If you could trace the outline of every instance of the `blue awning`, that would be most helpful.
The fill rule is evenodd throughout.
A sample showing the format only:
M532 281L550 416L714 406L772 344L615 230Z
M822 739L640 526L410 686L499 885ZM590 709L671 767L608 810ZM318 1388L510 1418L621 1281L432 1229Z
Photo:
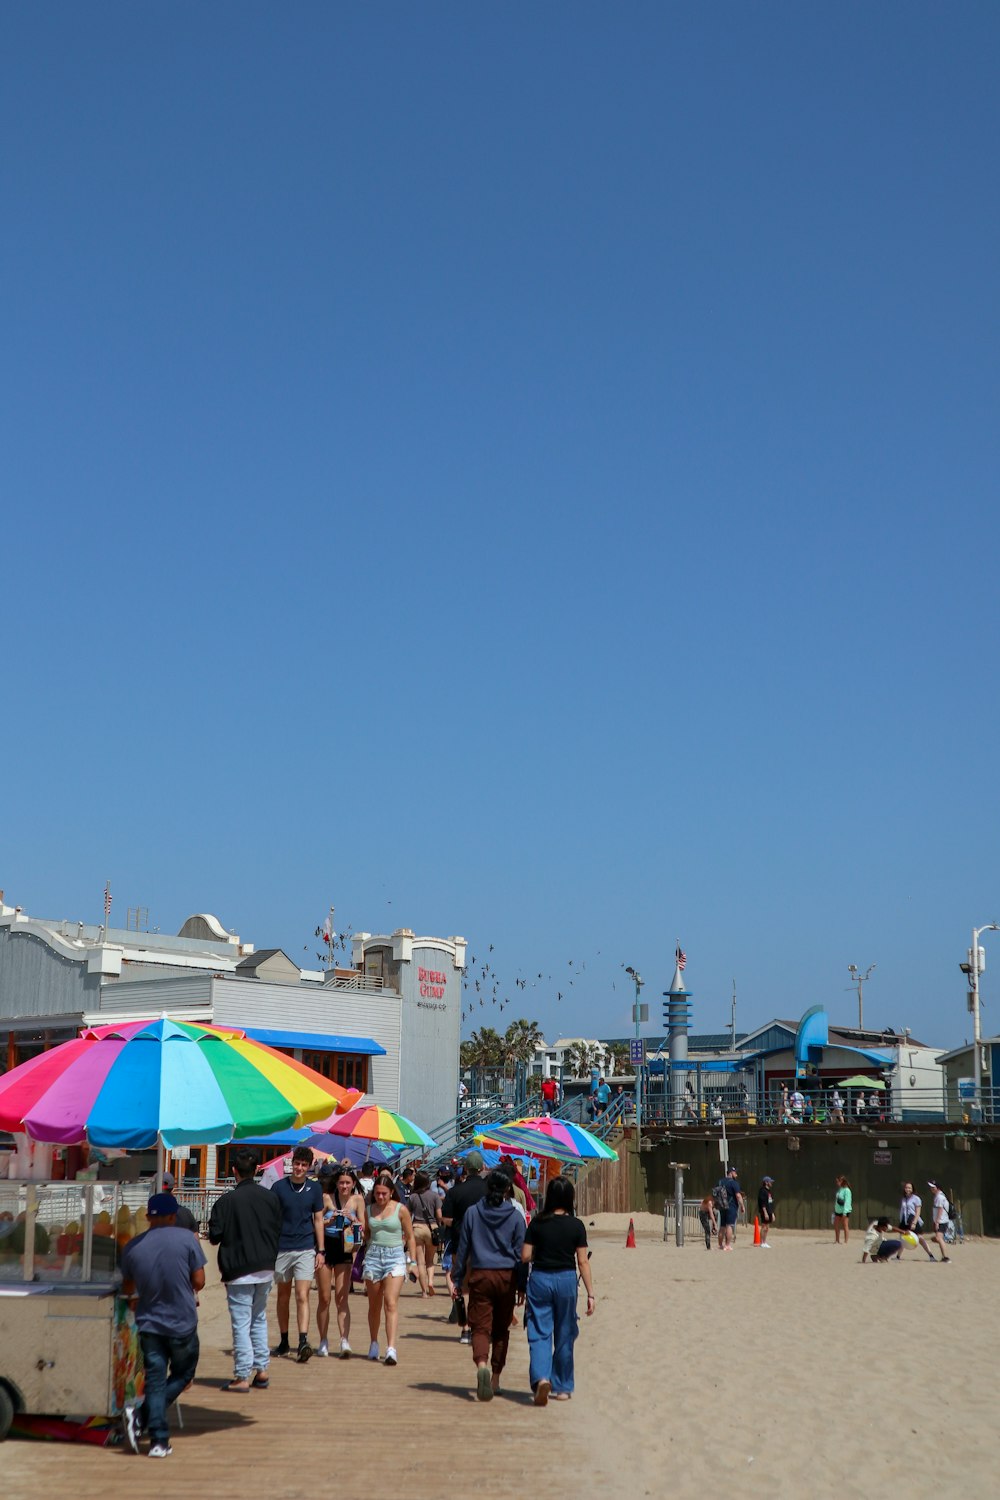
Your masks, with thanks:
M254 1028L244 1028L246 1036L271 1047L354 1054L359 1055L386 1055L386 1050L372 1039L357 1037Z

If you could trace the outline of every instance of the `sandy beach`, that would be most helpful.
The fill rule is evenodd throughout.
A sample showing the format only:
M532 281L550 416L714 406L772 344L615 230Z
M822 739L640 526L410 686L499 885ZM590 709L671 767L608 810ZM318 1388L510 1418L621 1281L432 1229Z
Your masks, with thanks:
M951 1265L930 1265L920 1250L884 1267L861 1266L861 1234L844 1247L818 1232L775 1232L773 1251L758 1251L742 1229L733 1254L662 1242L662 1221L647 1215L636 1221L638 1247L625 1250L626 1216L599 1215L590 1221L598 1312L581 1323L574 1400L538 1410L529 1401L526 1340L515 1330L503 1396L485 1405L474 1400L471 1357L444 1320L447 1300L425 1301L405 1291L398 1369L354 1361L273 1362L271 1391L241 1399L219 1390L229 1370L226 1304L217 1283L202 1298L202 1363L170 1459L161 1465L122 1452L10 1441L1 1449L6 1500L24 1500L55 1487L79 1500L111 1494L152 1494L166 1484L173 1496L312 1495L348 1466L358 1475L358 1493L431 1500L457 1485L484 1500L505 1500L522 1488L560 1495L605 1484L643 1495L702 1496L721 1484L739 1496L860 1497L903 1485L911 1500L957 1492L988 1493L995 1482L995 1402L991 1362L1000 1332L1000 1313L993 1293L1000 1246L978 1241L955 1247ZM367 1347L364 1301L353 1297L355 1349Z

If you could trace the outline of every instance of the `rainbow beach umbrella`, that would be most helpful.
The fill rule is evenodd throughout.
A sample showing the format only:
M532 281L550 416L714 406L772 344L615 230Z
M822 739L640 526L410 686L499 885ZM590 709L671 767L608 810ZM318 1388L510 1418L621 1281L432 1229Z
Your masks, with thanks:
M241 1030L162 1017L87 1028L80 1036L24 1062L0 1077L0 1128L55 1145L83 1144L129 1149L218 1143L302 1127L330 1114L331 1108L348 1109L360 1096L357 1090L345 1090L281 1052L246 1037Z
M530 1117L482 1129L480 1138L494 1142L508 1149L518 1149L539 1156L566 1162L575 1162L583 1160L618 1160L618 1152L580 1125L553 1117Z
M437 1143L418 1126L404 1116L389 1111L378 1105L362 1105L349 1109L324 1126L324 1130L332 1136L351 1137L373 1141L379 1141L391 1146L434 1147Z

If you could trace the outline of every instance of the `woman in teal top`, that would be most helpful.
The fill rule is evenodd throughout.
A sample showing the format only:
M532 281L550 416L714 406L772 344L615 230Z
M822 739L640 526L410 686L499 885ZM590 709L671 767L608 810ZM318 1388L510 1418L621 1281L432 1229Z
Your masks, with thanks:
M398 1327L398 1301L408 1261L415 1259L415 1246L411 1216L408 1209L394 1198L392 1177L385 1173L376 1181L367 1215L364 1279L368 1298L368 1314L371 1343L368 1358L376 1361L379 1357L379 1328L384 1307L387 1346L384 1363L391 1366L397 1365L396 1339Z
M852 1191L847 1177L842 1175L836 1178L836 1188L834 1214L835 1242L839 1243L842 1230L845 1244L849 1242L849 1219L853 1206Z

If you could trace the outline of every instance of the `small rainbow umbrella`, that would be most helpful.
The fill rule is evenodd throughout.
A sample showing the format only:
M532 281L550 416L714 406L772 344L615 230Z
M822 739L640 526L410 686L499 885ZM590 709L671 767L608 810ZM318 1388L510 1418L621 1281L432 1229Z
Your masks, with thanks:
M332 1135L384 1142L388 1145L403 1146L433 1147L437 1143L418 1126L404 1116L392 1112L378 1105L363 1105L349 1109L323 1126L325 1131Z
M218 1143L300 1127L329 1115L331 1107L349 1108L360 1095L344 1089L281 1052L248 1038L238 1029L161 1018L84 1029L80 1036L30 1059L0 1077L0 1130L23 1132L38 1141L61 1145L88 1143L96 1146L132 1149Z
M491 1127L485 1127L480 1134L481 1138L497 1143L509 1149L513 1147L536 1155L566 1162L585 1160L618 1161L618 1152L580 1125L553 1117L530 1117Z

